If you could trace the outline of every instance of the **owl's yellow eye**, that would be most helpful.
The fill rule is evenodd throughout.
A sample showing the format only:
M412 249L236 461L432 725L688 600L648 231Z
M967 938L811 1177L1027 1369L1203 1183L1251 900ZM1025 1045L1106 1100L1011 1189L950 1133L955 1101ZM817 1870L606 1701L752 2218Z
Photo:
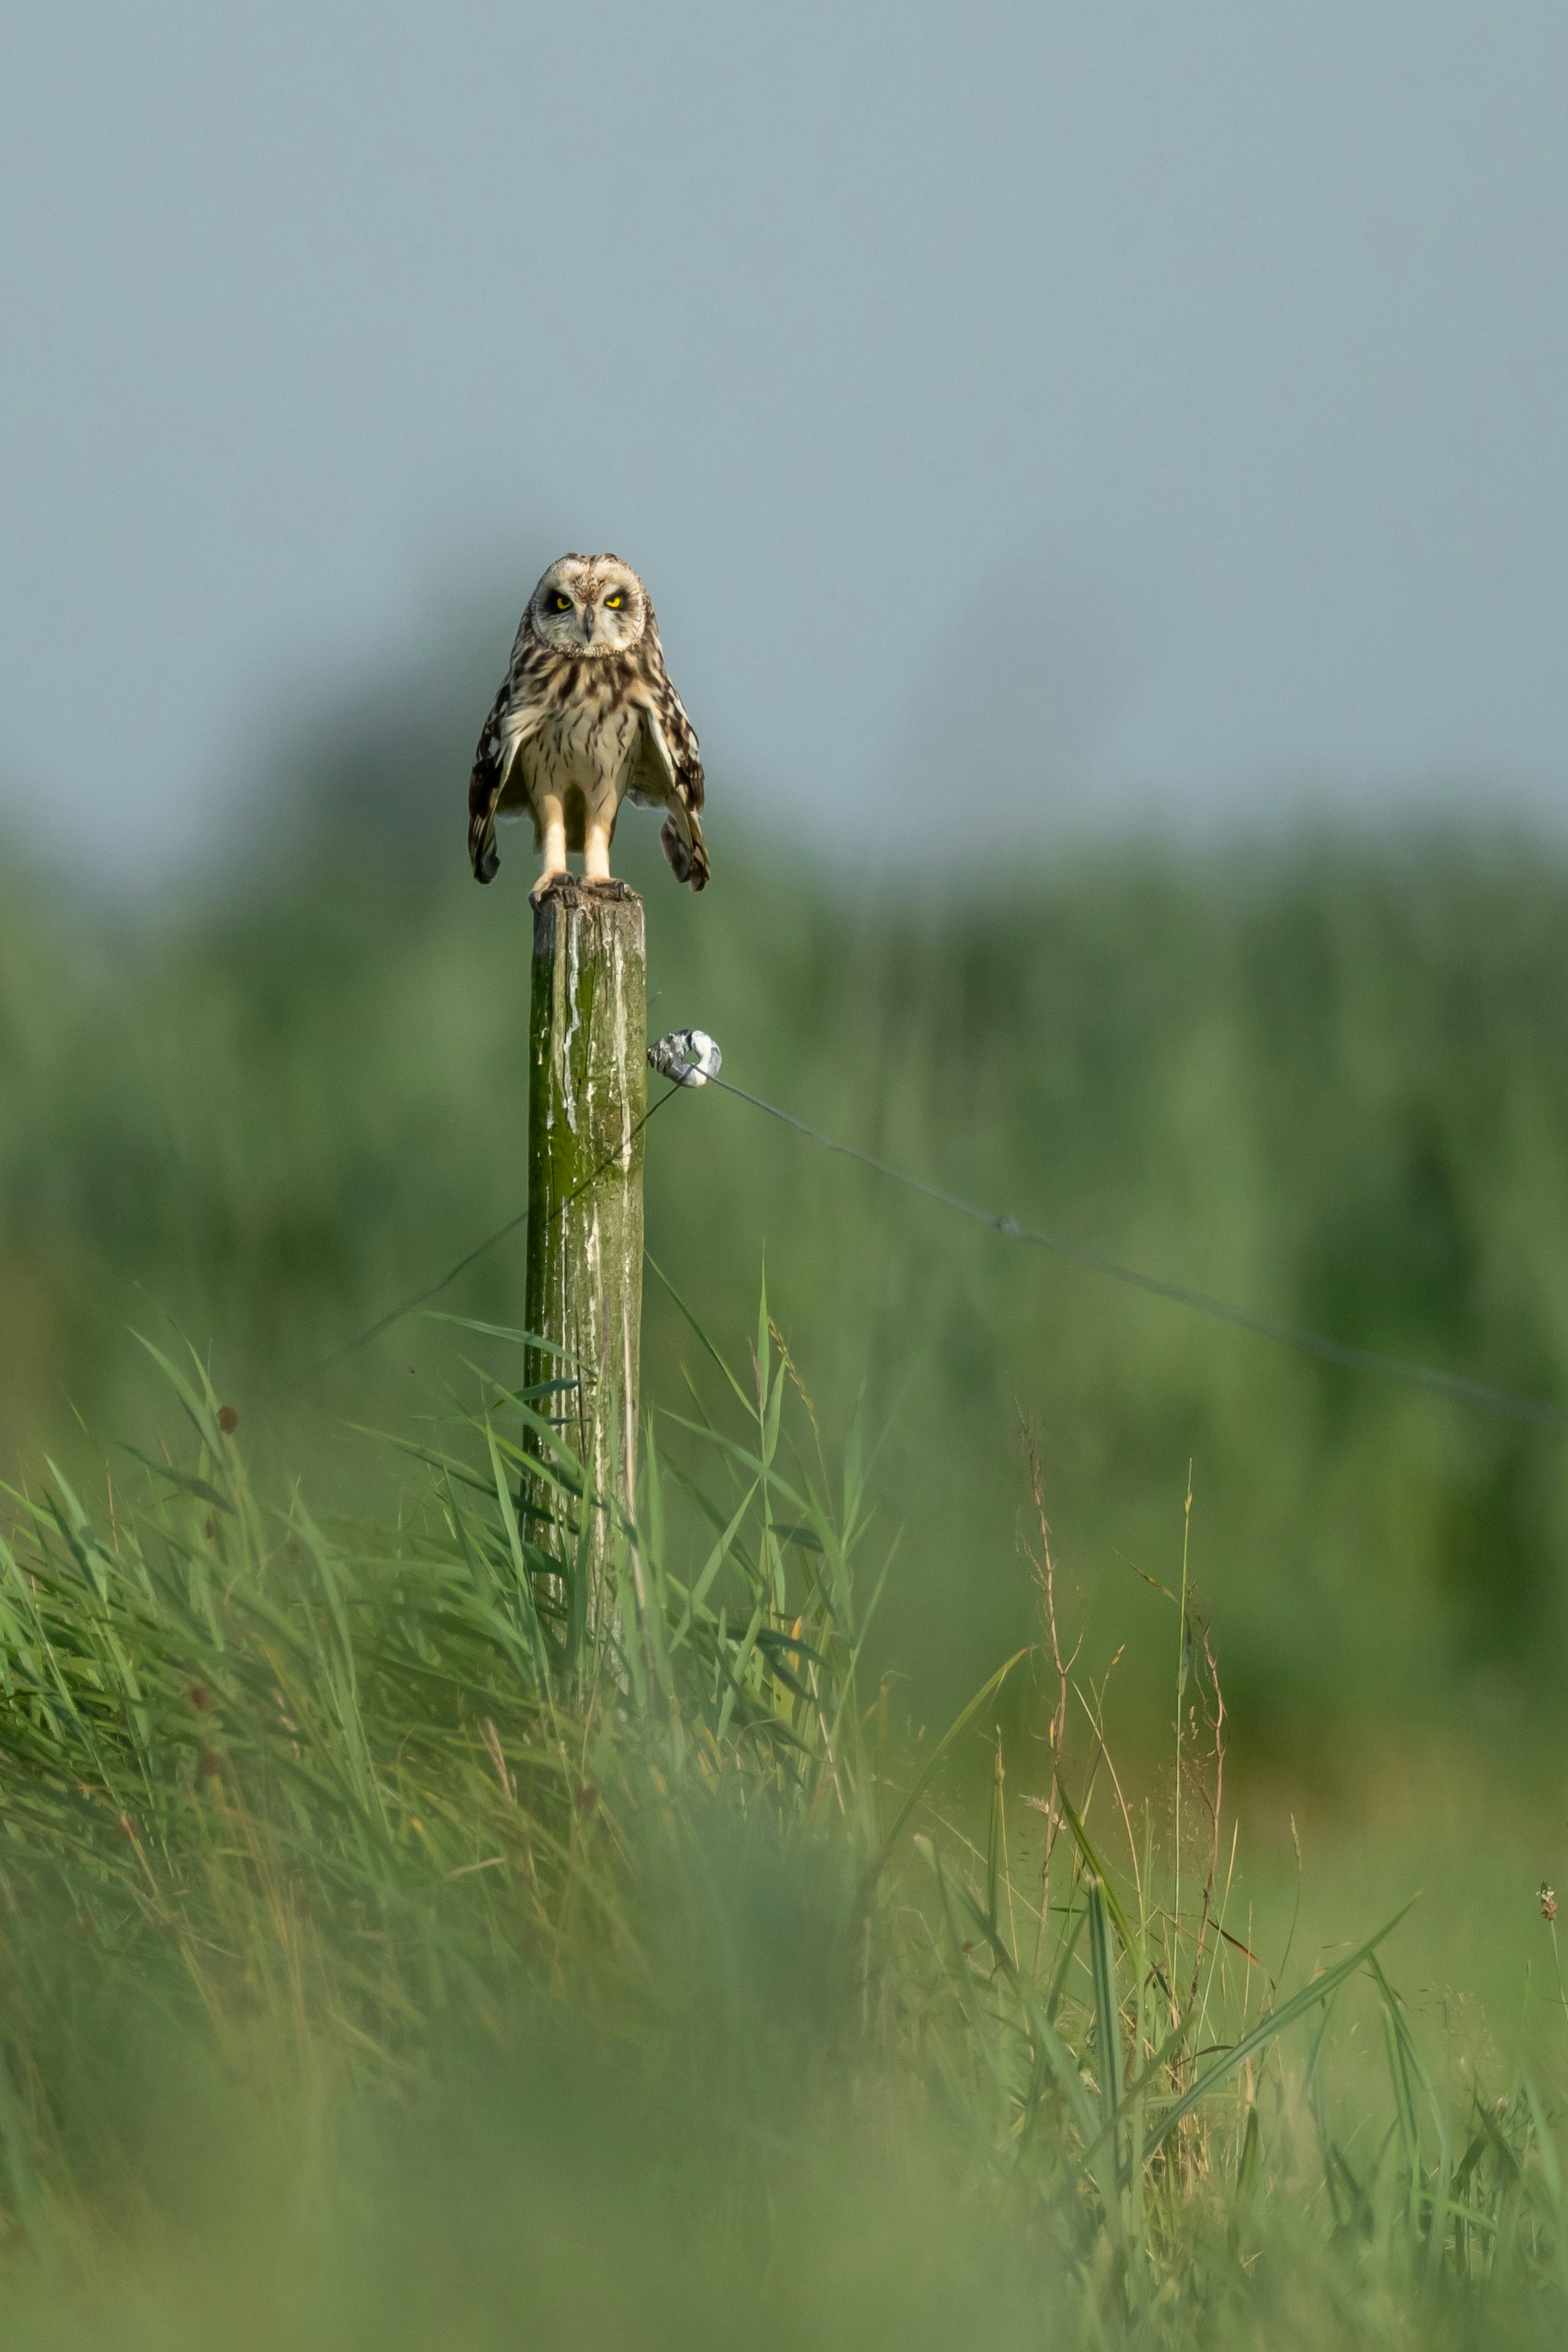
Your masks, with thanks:
M618 609L624 604L624 597L622 592L616 592L607 596L604 600L605 604L608 609Z
M565 612L571 609L571 600L569 595L557 592L552 600L554 609L558 612Z

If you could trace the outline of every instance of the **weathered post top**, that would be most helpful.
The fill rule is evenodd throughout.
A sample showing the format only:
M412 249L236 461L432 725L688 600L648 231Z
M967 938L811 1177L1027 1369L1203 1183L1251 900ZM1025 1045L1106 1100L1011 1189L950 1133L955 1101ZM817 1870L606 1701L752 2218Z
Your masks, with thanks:
M576 1383L556 1392L551 1416L584 1466L591 1494L631 1496L634 1475L643 1243L643 1134L647 1083L644 919L642 899L623 883L554 876L536 897L530 1028L527 1328L565 1358L531 1349L526 1376L529 1384L562 1381ZM533 1537L565 1564L577 1556L578 1530L559 1494L540 1481L533 1496ZM612 1528L605 1510L590 1508L588 1591L579 1601L591 1628L601 1620Z

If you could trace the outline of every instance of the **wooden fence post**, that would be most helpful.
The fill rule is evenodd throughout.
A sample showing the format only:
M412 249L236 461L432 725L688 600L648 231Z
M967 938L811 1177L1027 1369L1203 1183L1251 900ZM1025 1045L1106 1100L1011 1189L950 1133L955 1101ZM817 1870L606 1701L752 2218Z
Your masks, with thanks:
M643 1243L643 1132L647 1087L644 919L640 897L618 881L585 887L573 877L554 881L535 908L529 1054L527 1329L569 1360L538 1348L527 1351L527 1382L576 1381L537 1408L556 1423L586 1470L591 1491L630 1498L634 1489ZM525 1532L565 1564L577 1556L578 1516L545 1481L532 1481L525 1498L538 1514ZM587 1590L578 1602L591 1631L602 1620L612 1538L607 1513L598 1509L589 1524Z

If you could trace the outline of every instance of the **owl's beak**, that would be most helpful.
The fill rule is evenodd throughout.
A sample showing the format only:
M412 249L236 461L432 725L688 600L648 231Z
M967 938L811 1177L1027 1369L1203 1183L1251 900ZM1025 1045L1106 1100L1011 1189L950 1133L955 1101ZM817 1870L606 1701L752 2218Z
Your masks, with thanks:
M593 606L590 604L585 607L583 614L583 628L585 638L591 640L594 633L595 622Z

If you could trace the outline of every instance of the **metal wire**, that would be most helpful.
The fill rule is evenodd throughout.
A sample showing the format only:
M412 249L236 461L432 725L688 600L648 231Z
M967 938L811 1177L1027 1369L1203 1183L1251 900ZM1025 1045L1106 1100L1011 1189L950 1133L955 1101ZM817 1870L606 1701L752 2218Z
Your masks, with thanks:
M849 1160L1012 1241L1040 1248L1109 1279L1346 1370L1421 1389L1496 1414L1552 1429L1568 1429L1568 1414L1545 1400L1509 1391L1448 1371L1345 1343L1322 1333L1270 1318L1178 1283L1133 1268L1095 1251L977 1204L815 1129L800 1118L712 1073L705 1082L789 1128L831 1153ZM394 1307L357 1337L332 1351L263 1402L267 1407L287 1400L449 1287L471 1265L527 1222L526 1209L471 1249L440 1278ZM601 1162L560 1204L559 1214L621 1156L618 1151ZM638 1121L632 1134L640 1133L658 1109L685 1089L678 1080Z
M401 1302L353 1339L328 1354L260 1402L264 1411L290 1399L316 1378L359 1351L414 1310L437 1297L484 1255L528 1222L526 1207L464 1255L436 1281ZM616 1164L659 1109L683 1089L677 1083L643 1113L623 1144L601 1161L559 1203L555 1213L559 1218L601 1175Z
M1094 1273L1346 1369L1424 1389L1496 1413L1549 1427L1568 1429L1568 1414L1543 1400L1508 1391L1437 1369L1343 1343L1326 1335L1266 1317L1175 1282L1129 1267L1097 1252L989 1210L914 1176L854 1146L829 1137L788 1112L715 1075L706 1083L779 1121L829 1151L849 1159L1012 1240L1045 1249Z

